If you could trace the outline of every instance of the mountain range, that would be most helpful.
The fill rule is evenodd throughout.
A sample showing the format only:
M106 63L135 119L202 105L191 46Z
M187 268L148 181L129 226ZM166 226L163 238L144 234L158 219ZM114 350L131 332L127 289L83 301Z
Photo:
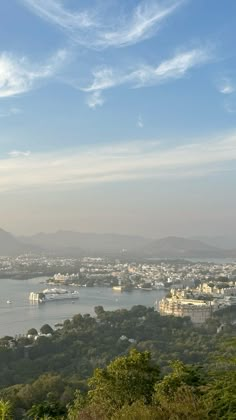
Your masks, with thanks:
M126 255L127 257L164 258L213 258L236 257L236 249L224 249L198 239L193 239L171 236L159 239L153 240L139 236L111 234L105 234L83 233L71 231L58 231L54 233L41 233L31 236L26 236L16 237L0 228L0 255L18 255L24 253L43 253L52 254L60 256L72 256L76 257L85 256L117 256Z
M0 256L17 255L24 253L30 252L31 250L31 245L25 244L23 243L11 234L2 229L0 229Z
M84 233L69 231L58 231L54 233L41 233L28 237L20 237L19 239L22 243L31 245L35 247L39 247L48 252L53 252L58 254L69 255L112 255L132 251L144 247L151 241L139 236L135 236L111 234L106 234Z

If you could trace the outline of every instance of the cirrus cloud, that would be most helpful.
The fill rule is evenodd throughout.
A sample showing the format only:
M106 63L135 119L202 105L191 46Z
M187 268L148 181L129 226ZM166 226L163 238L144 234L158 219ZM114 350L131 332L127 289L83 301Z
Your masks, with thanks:
M194 49L177 54L173 57L161 63L156 67L148 65L143 65L129 72L119 72L108 67L104 67L93 72L93 82L89 86L80 89L86 92L100 91L121 85L128 84L135 88L155 85L173 79L177 79L185 76L188 71L205 63L211 59L211 53L207 49Z
M0 98L4 98L19 95L27 92L31 90L35 87L35 84L44 79L52 77L59 69L64 62L67 56L67 52L64 50L60 50L50 58L46 64L40 65L33 64L25 57L16 57L15 55L4 52L0 54Z
M74 11L67 9L64 5L65 2L54 0L22 0L25 5L33 12L40 17L57 26L68 34L76 43L88 48L96 48L101 49L109 47L123 47L134 44L150 37L157 31L165 19L175 11L178 7L184 3L184 0L161 0L163 1L146 0L140 1L136 7L130 12L125 13L120 11L120 2L113 3L113 13L111 17L106 6L103 11L101 7ZM117 10L114 6L117 5Z
M72 85L76 88L90 94L89 98L102 98L102 93L103 91L123 85L127 85L131 88L140 88L157 85L168 82L168 81L182 78L192 69L200 66L212 59L212 52L208 49L196 48L194 49L177 53L171 58L162 62L157 67L144 64L130 71L119 71L109 67L104 67L96 69L92 72L93 80L89 85L85 87L80 86L74 81ZM100 106L104 103L104 98L99 104Z

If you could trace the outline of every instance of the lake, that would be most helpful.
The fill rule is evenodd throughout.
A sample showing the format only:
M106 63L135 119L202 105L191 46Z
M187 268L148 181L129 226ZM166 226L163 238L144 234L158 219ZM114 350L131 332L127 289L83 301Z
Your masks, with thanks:
M80 295L80 299L73 301L66 301L48 302L44 304L32 304L29 300L29 293L32 291L38 292L43 290L47 287L44 282L47 278L36 278L27 280L0 279L0 337L7 335L14 336L20 334L25 334L30 327L40 328L43 324L48 323L53 327L56 323L60 323L78 313L82 314L87 313L94 314L94 307L99 305L103 306L105 310L114 310L122 308L130 308L135 305L140 304L147 306L153 306L155 302L160 300L167 292L160 290L147 291L135 290L128 292L118 292L114 291L110 288L102 288L98 287L90 288L78 288ZM8 300L13 303L7 304Z

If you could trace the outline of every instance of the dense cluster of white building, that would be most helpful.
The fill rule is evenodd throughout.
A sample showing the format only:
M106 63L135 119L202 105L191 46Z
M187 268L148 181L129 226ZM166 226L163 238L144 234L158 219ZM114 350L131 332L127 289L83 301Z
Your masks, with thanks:
M135 284L139 281L143 283L151 283L153 287L171 287L172 284L180 286L178 287L194 286L195 281L203 282L207 282L211 279L217 279L223 277L229 279L236 278L236 264L195 263L187 262L164 261L144 263L130 262L122 262L118 260L110 261L100 258L83 258L80 262L80 272L87 278L100 278L105 275L109 275L118 278L120 285L128 281Z
M78 264L78 260L73 258L66 258L54 256L39 255L29 254L25 254L17 257L4 256L0 256L0 275L2 276L6 273L17 273L24 272L28 273L33 272L42 273L42 276L46 272L52 269L56 268L61 271L66 269L68 270L72 268Z
M234 305L236 305L236 281L226 281L225 279L223 283L216 281L209 283L203 283L195 288L176 289L174 288L170 290L170 296L162 299L159 303L159 311L161 315L170 315L184 317L190 317L191 321L196 324L201 324L211 317L215 311Z
M55 273L52 280L57 283L67 284L72 283L76 283L79 278L79 273L65 274L57 273L56 275Z
M190 317L192 322L196 324L200 324L205 322L209 318L210 318L215 310L219 309L216 301L212 302L201 300L179 298L175 296L171 296L173 297L167 298L167 297L162 299L159 304L159 311L161 315L171 315L179 317Z

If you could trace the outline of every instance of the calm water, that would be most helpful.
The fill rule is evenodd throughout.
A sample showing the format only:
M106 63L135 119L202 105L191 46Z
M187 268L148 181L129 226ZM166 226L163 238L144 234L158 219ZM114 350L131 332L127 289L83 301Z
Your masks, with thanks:
M40 305L30 303L28 298L31 291L41 291L45 289L46 285L42 283L46 278L36 278L38 279L22 280L0 279L0 337L7 335L25 334L30 327L40 328L43 324L48 323L52 326L73 316L78 313L87 313L94 314L93 310L95 306L101 305L107 310L113 310L121 308L130 308L134 305L138 304L142 304L146 306L153 306L155 301L161 299L166 292L157 290L149 292L135 290L131 292L123 292L125 293L116 292L109 288L79 288L80 295L80 299L75 301L73 305L71 301L50 302ZM11 300L12 304L6 304L7 300Z

